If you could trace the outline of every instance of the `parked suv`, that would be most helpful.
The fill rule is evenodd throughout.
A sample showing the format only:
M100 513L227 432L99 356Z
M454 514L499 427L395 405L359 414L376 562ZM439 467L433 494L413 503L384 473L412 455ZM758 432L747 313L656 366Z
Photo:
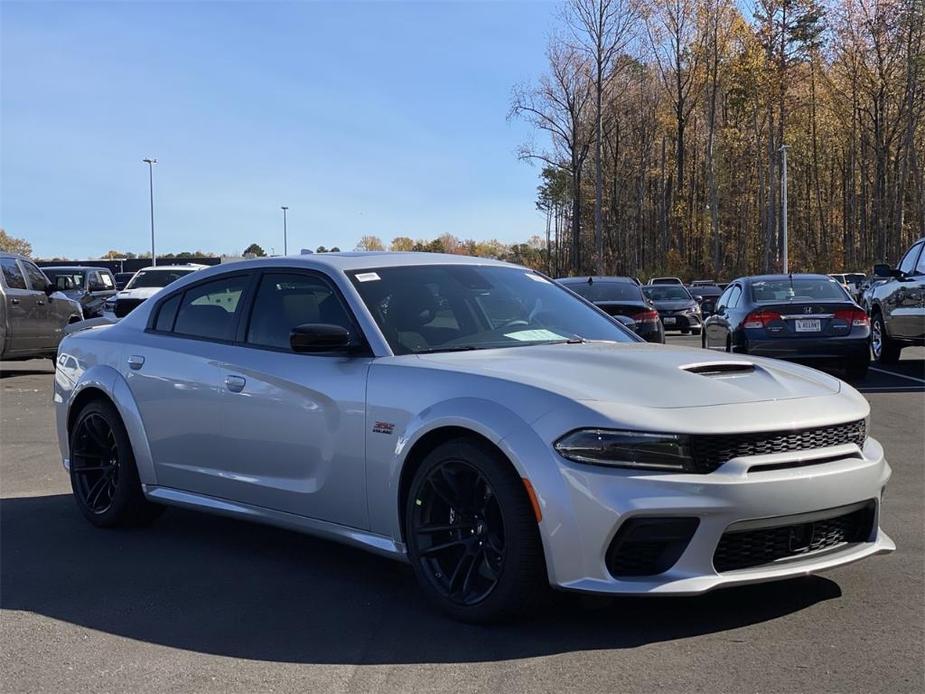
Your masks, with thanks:
M115 280L110 270L105 268L82 266L56 266L41 268L44 273L60 292L80 303L85 318L90 318L102 315L104 302L116 294L116 285Z
M4 360L25 359L39 357L54 357L66 325L83 319L80 304L60 293L36 265L23 256L0 252L0 357Z
M874 265L874 276L886 280L882 283L871 287L867 295L871 324L871 347L875 361L883 363L895 363L899 358L902 347L925 344L925 251L925 237L916 241L903 257L896 270L885 264Z

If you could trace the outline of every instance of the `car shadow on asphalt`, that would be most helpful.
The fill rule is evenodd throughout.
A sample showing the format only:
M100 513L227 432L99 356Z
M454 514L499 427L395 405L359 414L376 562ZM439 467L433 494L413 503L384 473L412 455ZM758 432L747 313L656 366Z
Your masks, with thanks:
M837 583L818 577L723 590L695 598L642 598L590 599L560 593L528 620L488 627L460 624L432 610L423 600L408 566L347 547L282 530L172 508L148 528L100 531L83 520L69 495L2 499L0 503L0 608L27 611L107 633L196 652L269 661L324 664L444 663L506 660L593 649L616 649L734 629L780 617L842 595Z

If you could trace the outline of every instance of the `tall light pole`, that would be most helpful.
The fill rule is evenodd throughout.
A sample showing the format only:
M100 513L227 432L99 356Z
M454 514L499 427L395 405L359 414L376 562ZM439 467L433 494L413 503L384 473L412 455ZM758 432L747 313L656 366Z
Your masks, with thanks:
M283 256L288 255L287 246L287 212L289 208L286 206L281 206L283 213L283 222L284 244L284 251Z
M155 240L154 213L153 194L153 165L157 163L157 160L153 158L146 158L141 161L149 165L149 183L150 205L151 246L152 265L156 267Z
M781 188L782 210L782 272L788 275L789 271L788 221L788 189L787 166L787 155L788 145L781 145L780 150L782 157L782 173Z

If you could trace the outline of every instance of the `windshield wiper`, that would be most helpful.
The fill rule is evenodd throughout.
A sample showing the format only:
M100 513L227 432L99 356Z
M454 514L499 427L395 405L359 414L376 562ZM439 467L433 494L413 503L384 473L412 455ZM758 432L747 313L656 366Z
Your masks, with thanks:
M438 347L415 351L414 354L424 354L446 352L469 351L483 349L483 348L472 345L461 345L457 346Z

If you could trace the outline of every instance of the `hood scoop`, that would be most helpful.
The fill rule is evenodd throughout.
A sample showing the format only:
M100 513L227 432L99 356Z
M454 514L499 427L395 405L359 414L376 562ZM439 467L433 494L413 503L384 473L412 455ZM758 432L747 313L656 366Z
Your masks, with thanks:
M756 367L754 363L742 361L717 361L719 362L700 363L679 366L679 369L692 373L710 377L717 376L732 376L751 373L755 371Z

